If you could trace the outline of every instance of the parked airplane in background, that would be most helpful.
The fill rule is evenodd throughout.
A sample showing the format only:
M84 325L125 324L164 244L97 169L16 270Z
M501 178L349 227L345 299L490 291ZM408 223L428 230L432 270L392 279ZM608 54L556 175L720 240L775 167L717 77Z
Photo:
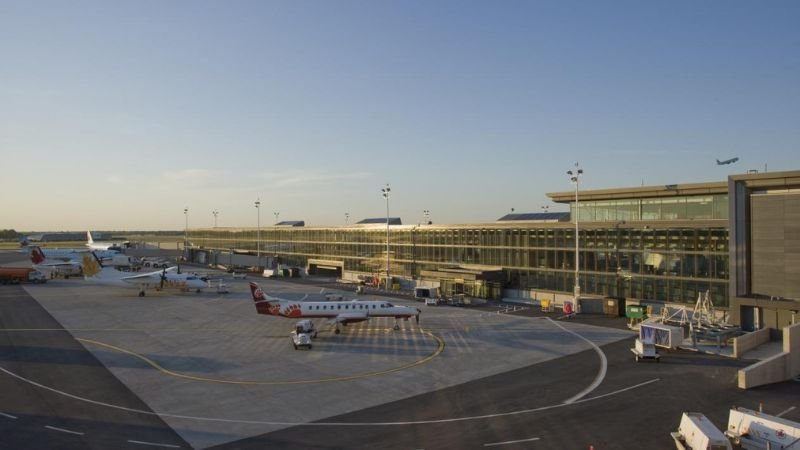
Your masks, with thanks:
M716 161L717 165L722 165L731 164L736 162L740 159L737 157L735 157L730 159L721 161L717 159Z
M74 261L47 261L46 257L39 247L33 247L31 254L31 259L34 265L34 268L49 275L52 279L56 274L68 279L71 276L78 276L82 275L81 263Z
M90 231L87 231L87 241L86 246L91 250L105 250L122 251L122 247L120 247L117 243L107 242L95 242L93 239Z
M139 290L139 296L143 297L147 288L154 288L158 290L168 288L176 288L184 291L193 290L199 292L208 286L207 282L192 274L181 274L172 272L176 267L168 268L158 271L134 274L103 266L94 254L85 254L82 259L83 270L85 279L102 285L129 287L136 286Z
M335 333L340 334L339 324L345 325L352 323L364 321L374 317L395 317L395 330L400 329L397 320L401 318L407 320L414 315L418 324L421 310L405 306L396 306L388 302L381 300L320 301L295 301L267 296L256 282L250 282L251 293L258 313L263 314L281 316L289 318L328 318L329 322L335 325Z
M27 247L21 251L32 251L31 248L37 248L44 258L46 258L52 262L57 260L63 262L71 261L80 265L83 255L89 253L89 249L44 249L37 247ZM115 250L97 250L93 252L105 266L128 267L134 265L133 259Z

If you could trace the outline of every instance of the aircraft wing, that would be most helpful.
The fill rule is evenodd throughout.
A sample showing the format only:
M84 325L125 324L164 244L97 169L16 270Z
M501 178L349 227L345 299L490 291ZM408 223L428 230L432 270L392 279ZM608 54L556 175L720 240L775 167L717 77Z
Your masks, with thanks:
M81 264L80 263L73 261L64 261L62 262L50 262L46 263L34 264L38 267L42 267L46 268L51 267L73 267L78 266Z
M368 319L368 315L366 311L352 311L354 312L339 313L333 320L337 323L360 322Z
M123 281L130 282L134 283L139 282L151 280L160 281L160 276L161 278L162 271L154 271L156 272L151 272L140 274L135 275L127 276L120 278Z

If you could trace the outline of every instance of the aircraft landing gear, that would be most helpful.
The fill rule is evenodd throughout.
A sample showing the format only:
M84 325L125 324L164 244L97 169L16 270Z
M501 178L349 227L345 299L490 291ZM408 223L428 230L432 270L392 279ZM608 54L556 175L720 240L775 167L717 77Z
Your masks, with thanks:
M139 292L138 296L140 297L144 297L145 295L145 294L144 290L143 290Z
M334 331L335 334L340 334L341 332L341 331L338 326L337 326Z

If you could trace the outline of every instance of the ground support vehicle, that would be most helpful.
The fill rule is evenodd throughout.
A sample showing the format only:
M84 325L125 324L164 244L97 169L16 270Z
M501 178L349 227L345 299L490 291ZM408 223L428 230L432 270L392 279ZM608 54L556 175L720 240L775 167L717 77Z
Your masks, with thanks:
M305 320L301 320L296 323L294 329L290 335L295 351L301 347L305 347L312 350L312 339L317 337L317 332L312 321L307 319Z
M29 267L0 267L0 284L17 284L25 282L38 283L44 283L47 281L47 277L41 272Z
M660 355L656 352L655 345L650 341L639 339L638 337L635 341L635 347L630 349L635 356L635 361L638 362L642 360L654 360L659 363L660 359Z

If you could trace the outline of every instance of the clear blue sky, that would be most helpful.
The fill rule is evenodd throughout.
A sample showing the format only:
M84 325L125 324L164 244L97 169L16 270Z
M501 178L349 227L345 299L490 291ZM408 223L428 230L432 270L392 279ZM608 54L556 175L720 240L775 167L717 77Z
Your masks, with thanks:
M565 173L577 159L586 172L581 185L587 189L719 180L748 169L800 170L800 1L553 1L316 1L95 1L0 1L0 183L3 193L0 227L22 230L182 229L187 206L191 227L213 225L212 209L219 209L219 226L255 226L255 198L262 198L262 224L271 223L276 210L282 219L304 219L308 225L341 225L346 211L355 219L385 215L380 189L388 182L392 187L391 212L410 224L420 221L426 208L435 223L489 223L510 210L539 212L548 192L572 189ZM734 166L716 166L714 159L741 158Z

